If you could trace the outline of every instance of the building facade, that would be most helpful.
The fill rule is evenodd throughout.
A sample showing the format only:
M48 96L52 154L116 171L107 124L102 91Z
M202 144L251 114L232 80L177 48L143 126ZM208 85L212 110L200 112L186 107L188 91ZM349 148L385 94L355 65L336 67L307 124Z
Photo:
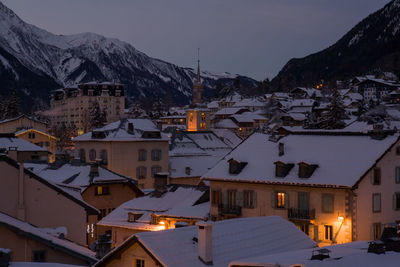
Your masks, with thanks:
M121 84L105 82L98 83L96 82L91 82L89 83L80 84L76 87L59 89L52 92L50 104L51 108L45 113L50 117L52 126L59 126L63 125L76 127L79 136L90 129L89 121L91 107L97 102L99 105L101 112L105 112L107 122L112 122L118 120L124 116L125 97L124 86Z

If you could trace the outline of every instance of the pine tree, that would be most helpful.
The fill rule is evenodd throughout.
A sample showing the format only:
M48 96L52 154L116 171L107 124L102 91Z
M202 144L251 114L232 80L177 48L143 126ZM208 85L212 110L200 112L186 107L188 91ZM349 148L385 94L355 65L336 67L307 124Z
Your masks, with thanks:
M20 107L21 108L20 104L20 100L16 89L15 89L13 90L12 90L9 96L6 100L3 106L3 119L9 119L17 117L22 114L21 113Z
M89 115L90 127L91 129L103 127L107 120L105 110L101 111L101 109L99 103L96 101L94 101L91 106L89 111Z
M319 128L330 129L341 129L345 127L345 124L343 120L347 118L347 117L343 103L340 95L337 89L335 89L332 96L330 105L328 107L328 112L323 115L320 122L321 127Z

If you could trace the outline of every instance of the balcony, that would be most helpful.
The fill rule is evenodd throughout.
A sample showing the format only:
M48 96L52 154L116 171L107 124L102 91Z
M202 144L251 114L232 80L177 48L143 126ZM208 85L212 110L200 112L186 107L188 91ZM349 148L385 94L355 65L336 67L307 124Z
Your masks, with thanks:
M315 209L302 210L294 208L289 208L288 211L288 219L293 220L311 220L315 219Z
M234 217L242 215L241 214L241 207L236 205L234 206L232 206L221 204L218 207L218 211L219 215L224 216Z

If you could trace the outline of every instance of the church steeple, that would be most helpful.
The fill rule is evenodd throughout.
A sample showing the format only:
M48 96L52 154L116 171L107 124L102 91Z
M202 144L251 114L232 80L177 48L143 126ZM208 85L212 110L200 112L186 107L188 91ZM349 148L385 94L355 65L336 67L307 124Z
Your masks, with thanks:
M200 50L198 47L198 55L197 64L198 62L196 79L193 83L193 99L192 104L195 105L200 105L202 102L202 98L203 86L201 82L200 69L200 65L199 50Z

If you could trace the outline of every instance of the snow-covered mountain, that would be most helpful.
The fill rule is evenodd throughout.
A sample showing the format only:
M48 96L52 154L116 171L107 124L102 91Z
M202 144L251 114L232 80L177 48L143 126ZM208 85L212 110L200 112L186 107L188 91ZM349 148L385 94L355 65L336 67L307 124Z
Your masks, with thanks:
M108 38L94 33L84 33L72 35L56 35L21 20L15 13L0 2L0 77L3 83L3 87L0 91L16 87L32 97L47 98L49 90L62 86L68 86L83 82L95 80L104 80L120 82L126 85L130 96L144 97L146 96L163 97L168 89L177 102L185 103L190 99L192 92L192 82L195 74L191 68L183 68L161 60L152 58L137 50L131 45L117 39ZM231 82L238 76L227 73L215 74L207 72L202 72L202 76L206 89L213 89L218 81ZM240 76L241 82L255 84L255 80Z
M370 15L361 21L333 45L317 53L301 58L291 59L282 69L279 73L272 81L273 88L277 90L286 90L296 86L313 86L323 80L327 83L339 80L350 78L356 75L362 75L378 70L400 74L400 0L392 0L381 9Z

